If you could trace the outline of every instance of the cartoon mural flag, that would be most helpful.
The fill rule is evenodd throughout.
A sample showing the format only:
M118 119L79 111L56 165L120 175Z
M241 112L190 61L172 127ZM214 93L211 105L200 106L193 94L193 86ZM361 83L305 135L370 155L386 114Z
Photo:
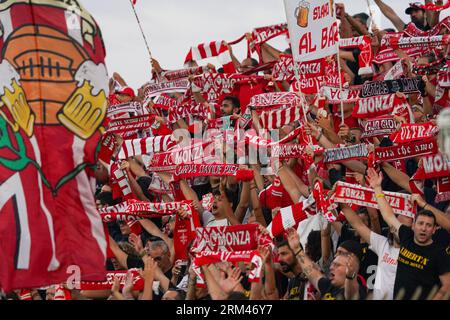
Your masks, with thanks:
M81 279L88 281L102 281L106 256L106 241L101 219L95 208L93 168L96 162L96 151L101 135L102 123L106 113L108 90L108 78L104 60L105 51L99 27L89 13L75 0L60 1L54 0L6 0L0 2L0 238L0 287L7 291L18 288L33 288L51 284L64 283L70 275L66 271L79 267Z

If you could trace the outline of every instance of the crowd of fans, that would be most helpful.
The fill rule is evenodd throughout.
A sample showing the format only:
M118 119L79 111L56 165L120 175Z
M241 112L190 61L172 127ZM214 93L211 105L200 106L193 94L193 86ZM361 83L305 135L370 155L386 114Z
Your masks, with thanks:
M306 144L295 137L289 144L305 144L304 156L290 159L270 159L270 163L239 161L239 168L253 171L253 179L238 180L233 176L204 176L182 179L178 182L184 199L192 201L194 209L191 214L182 208L161 217L147 218L131 222L120 220L107 223L110 253L106 266L108 272L130 270L122 284L118 277L113 280L110 288L93 290L70 288L68 284L3 293L5 299L53 300L63 292L69 299L150 300L275 300L279 299L296 300L372 299L381 300L406 299L448 299L450 295L450 198L436 202L438 178L424 178L420 194L410 183L411 178L423 164L423 155L392 161L372 163L371 159L351 159L335 163L324 163L324 150L366 144L371 152L376 148L396 145L388 135L364 138L366 119L357 119L352 116L356 103L330 104L320 91L316 94L305 93L305 115L277 129L278 139L282 139L301 126L306 134ZM243 131L254 130L261 139L273 139L260 127L257 111L248 104L255 94L290 91L296 80L279 81L273 77L270 67L283 55L290 55L290 48L283 53L265 43L259 60L248 57L240 62L233 54L233 63L238 73L255 76L261 74L252 86L240 84L218 99L219 107L205 120L191 114L172 122L167 111L154 106L157 98L147 99L144 86L135 92L116 72L111 79L110 105L140 102L148 113L155 115L151 128L131 133L114 133L117 144L110 164L99 160L96 171L97 187L96 199L99 210L116 206L130 198L143 202L158 203L175 201L170 185L173 180L173 170L153 172L149 165L153 154L139 155L123 159L116 157L126 139L174 134L177 129L186 129L190 138L201 136L222 118L218 131L237 133L232 128L240 127ZM257 224L261 235L269 235L267 228L281 209L303 202L313 194L316 181L323 185L326 201L335 191L339 180L373 190L378 208L341 203L329 210L336 219L325 219L316 204L308 218L286 229L283 233L273 237L273 243L257 247L262 263L261 277L256 281L250 281L250 274L255 266L250 263L225 262L206 264L199 268L204 276L205 286L197 286L199 279L192 262L195 253L190 253L187 260L176 260L174 234L177 217L190 220L190 214L198 215L201 226L207 228L253 224ZM340 56L345 89L371 81L381 80L400 60L404 78L422 77L426 89L421 93L395 93L407 102L408 114L389 114L397 125L435 123L439 112L449 106L449 89L439 87L437 76L440 69L420 74L415 66L448 65L449 44L444 44L419 56L410 56L406 50L395 48L396 60L378 64L372 62L373 74L359 75L360 48L341 49ZM412 20L405 24L383 0L374 1L396 29L379 30L374 24L369 30L369 16L364 13L349 15L342 4L338 4L341 39L369 35L374 56L378 53L386 34L403 31L413 24L425 34L441 22L440 12L420 8L420 4L410 4L405 12ZM393 208L385 192L408 194L417 208L415 215L398 215ZM113 173L118 167L123 172L131 189L131 196L124 199L123 189ZM212 106L195 88L196 75L189 75L194 99L208 108ZM154 80L160 80L166 71L153 59ZM237 145L225 143L224 154L239 153ZM208 63L204 71L221 74L225 71ZM167 94L169 98L182 101L184 92ZM137 276L145 283L139 290L134 286ZM444 95L444 106L434 103ZM440 34L449 34L450 29L442 28ZM242 121L250 112L252 121ZM190 62L188 67L196 67L196 62ZM246 37L250 42L252 36L249 32ZM265 65L261 72L254 69ZM231 44L224 43L232 51ZM177 142L186 141L177 137ZM134 116L126 113L125 118Z

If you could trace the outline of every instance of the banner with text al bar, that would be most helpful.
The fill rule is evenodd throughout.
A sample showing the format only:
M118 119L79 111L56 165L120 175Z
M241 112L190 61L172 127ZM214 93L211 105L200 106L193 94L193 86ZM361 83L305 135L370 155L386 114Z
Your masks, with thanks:
M296 61L304 62L322 58L337 53L338 32L338 25L335 17L336 13L334 0L284 0L288 26L293 56Z

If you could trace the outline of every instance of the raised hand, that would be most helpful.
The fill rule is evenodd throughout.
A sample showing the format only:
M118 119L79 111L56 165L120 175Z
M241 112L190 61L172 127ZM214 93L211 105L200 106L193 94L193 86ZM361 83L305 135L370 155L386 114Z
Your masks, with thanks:
M298 233L296 232L298 231L293 228L290 228L286 230L287 238L290 248L295 252L297 252L300 248L301 250L301 246Z
M224 272L220 272L220 278L218 282L221 287L225 293L229 294L234 291L234 290L240 283L243 277L242 276L239 268L234 268L228 267L227 272L227 276L229 277L225 277L225 273Z
M133 233L132 232L129 236L129 241L134 247L137 252L140 253L144 250L143 244L141 239L140 236L137 235Z
M381 171L379 174L373 168L369 168L367 172L367 177L370 187L374 188L373 189L382 187L381 186L381 184L383 180L383 175Z

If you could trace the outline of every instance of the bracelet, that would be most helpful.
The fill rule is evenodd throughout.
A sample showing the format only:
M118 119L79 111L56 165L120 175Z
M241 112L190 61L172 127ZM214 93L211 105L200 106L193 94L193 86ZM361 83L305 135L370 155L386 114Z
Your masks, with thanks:
M354 280L355 279L357 275L355 271L352 276L348 276L346 273L346 279L350 280Z
M375 196L377 197L375 198L380 199L381 198L385 198L385 194L382 193Z
M295 252L295 256L299 256L297 255L303 251L303 248L300 248L297 252L296 254Z
M426 203L423 207L424 210L426 210L426 207L430 204Z

